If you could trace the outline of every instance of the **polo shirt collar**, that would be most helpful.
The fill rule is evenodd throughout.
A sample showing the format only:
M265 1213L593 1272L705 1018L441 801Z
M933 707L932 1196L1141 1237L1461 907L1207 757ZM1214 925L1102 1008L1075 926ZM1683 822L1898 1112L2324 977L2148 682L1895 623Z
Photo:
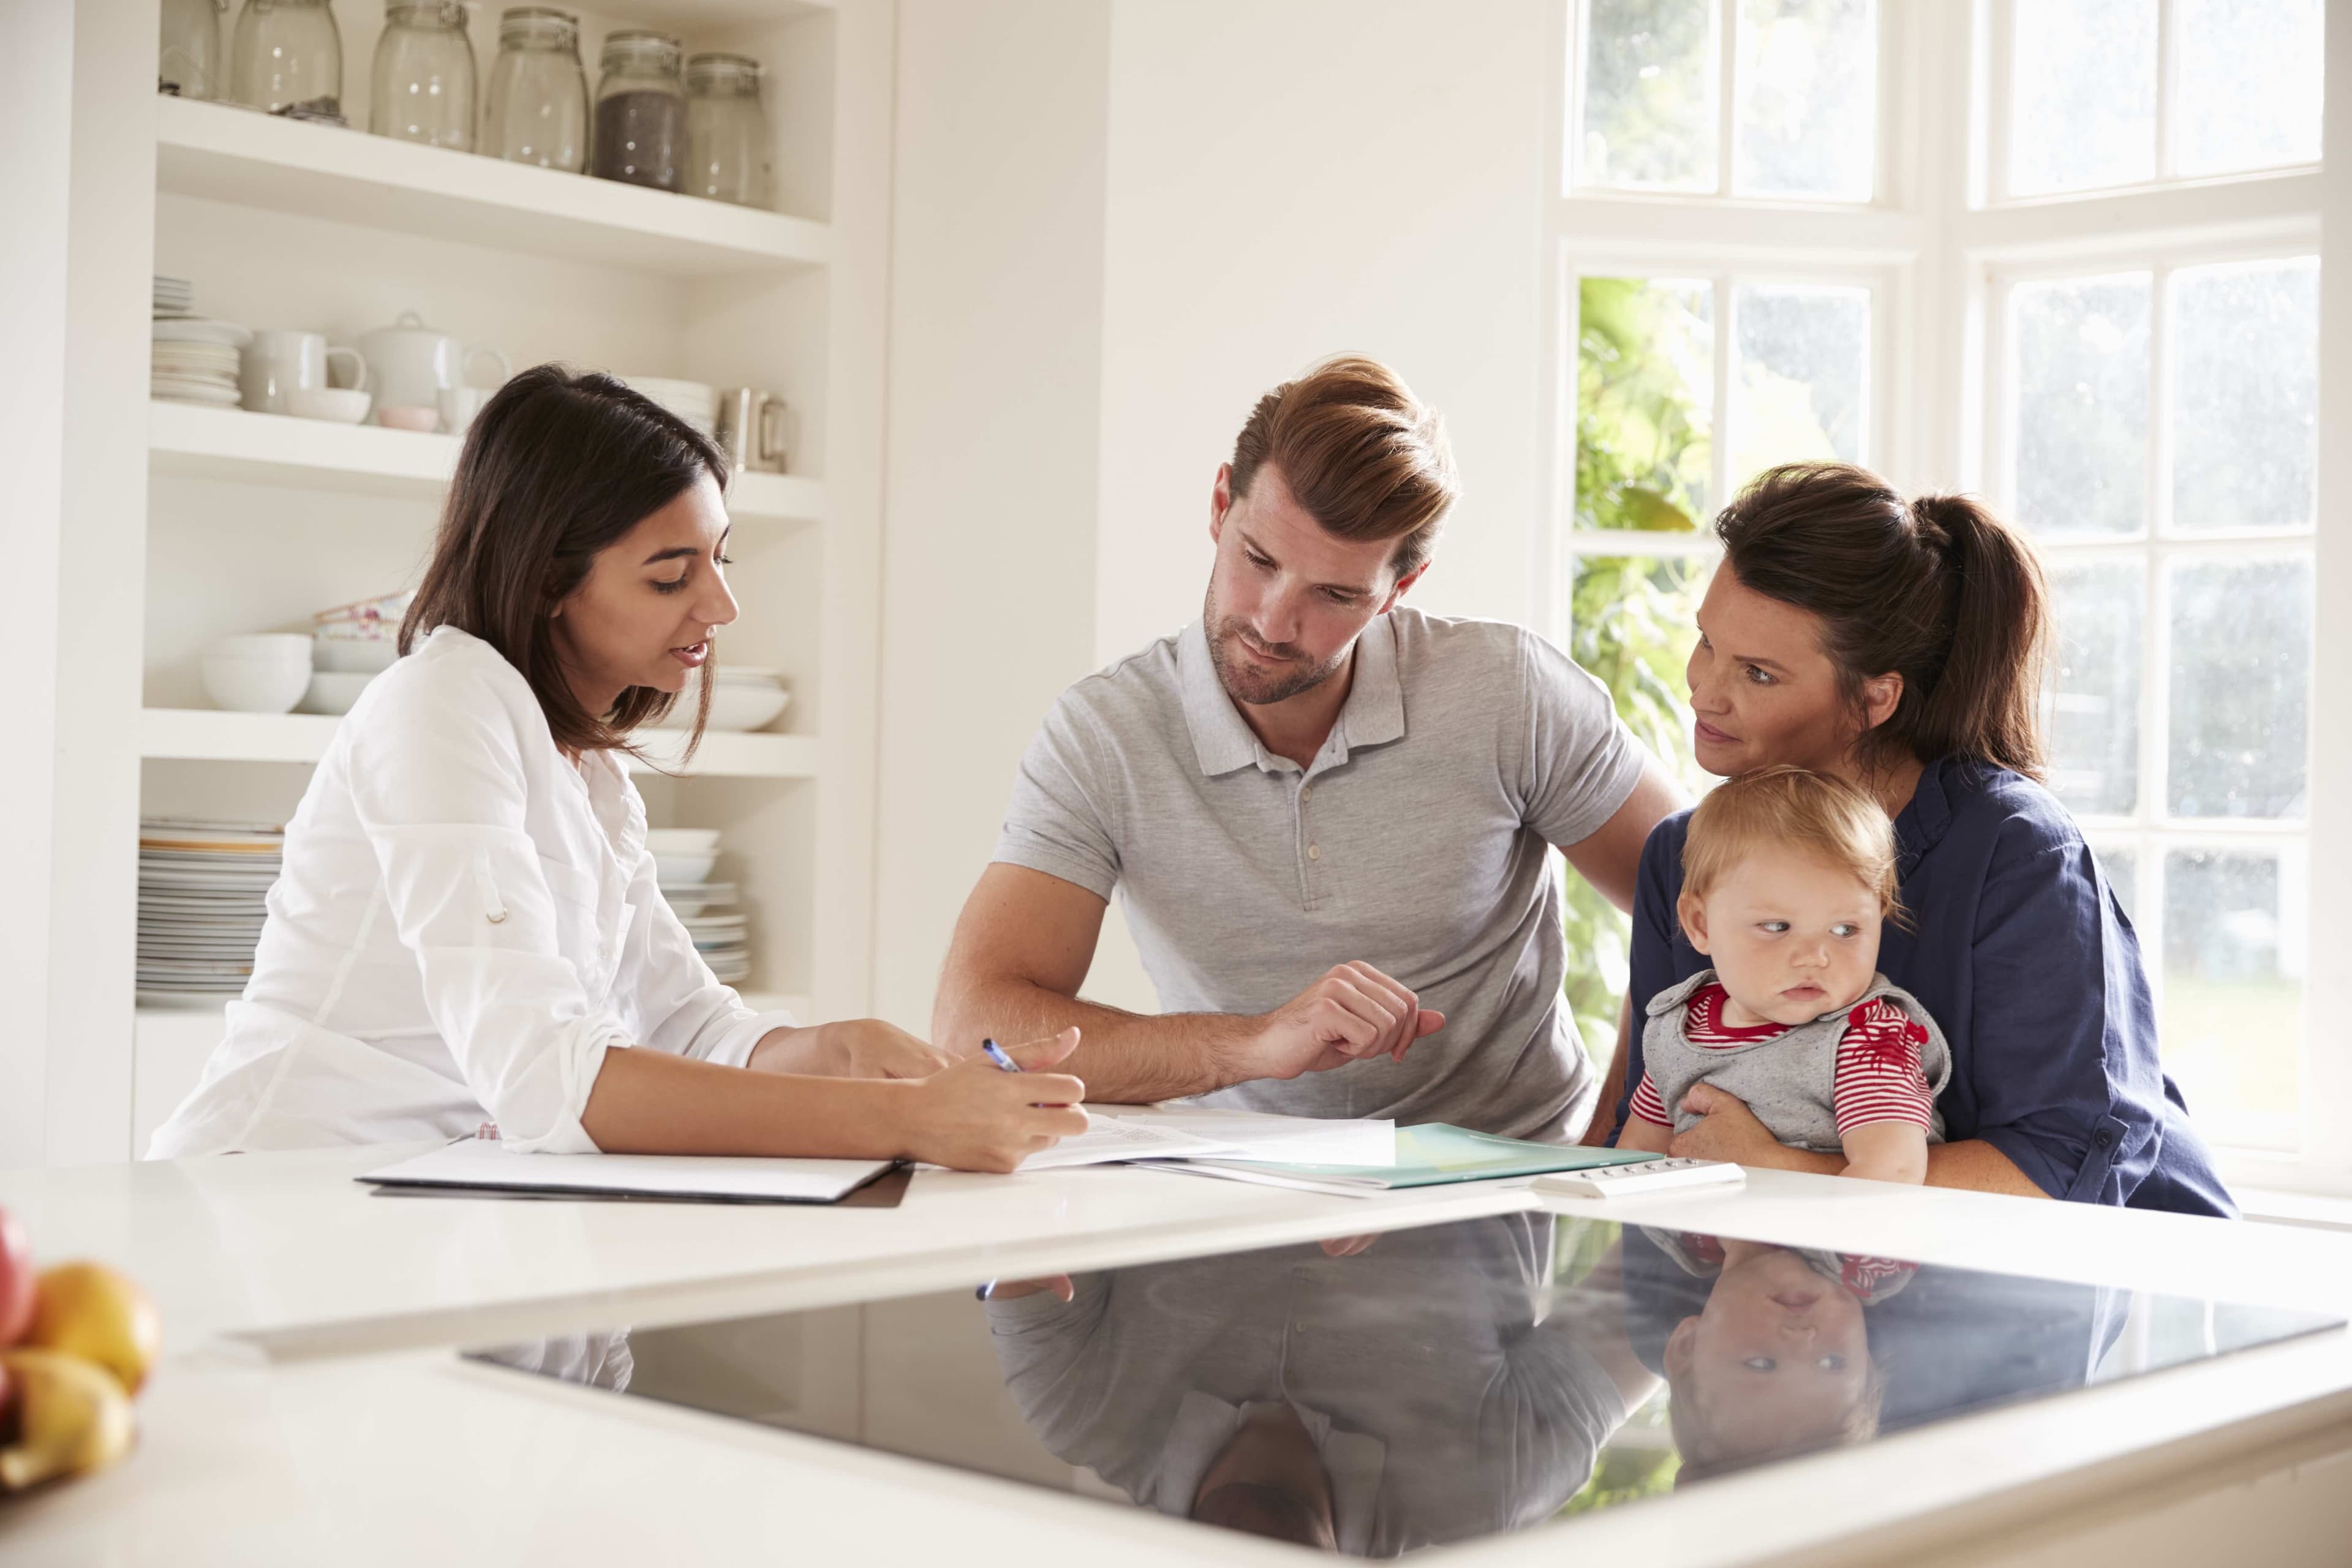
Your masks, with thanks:
M1203 621L1194 621L1179 639L1180 682L1188 728L1203 773L1213 778L1248 765L1270 766L1267 754L1218 679L1209 647ZM1403 737L1405 723L1396 641L1391 616L1382 614L1357 639L1353 684L1335 726L1334 735L1341 758L1351 747L1384 743Z

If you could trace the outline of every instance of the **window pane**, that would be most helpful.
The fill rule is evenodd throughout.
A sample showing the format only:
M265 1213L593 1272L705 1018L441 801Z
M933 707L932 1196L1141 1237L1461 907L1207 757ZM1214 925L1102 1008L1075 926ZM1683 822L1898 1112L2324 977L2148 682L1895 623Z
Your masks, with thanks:
M2173 432L2172 526L2176 531L2204 532L2312 527L2315 520L2318 394L2318 299L2316 258L2184 268L2172 279Z
M2154 178L2158 0L2019 0L2012 5L2012 106L2010 125L2009 187L2012 195L2027 195L2142 182Z
M2020 284L2011 295L2015 399L2012 431L2017 511L2032 531L2048 537L2133 533L2144 528L2147 486L2151 283L2147 273Z
M2305 558L2277 561L2175 561L2171 572L2171 686L2168 787L2170 810L2178 816L2296 818L2304 816L2311 621L2311 563Z
M2303 983L2307 957L2307 875L2305 851L2299 841L2278 850L2175 850L2165 856L2162 1054L2201 1131L2213 1142L2242 1147L2290 1149L2294 1146Z
M2179 80L2174 133L2179 173L2198 175L2318 161L2325 66L2323 0L2177 0L2175 18Z
M1570 652L1608 689L1617 712L1636 736L1696 790L1710 782L1693 761L1685 674L1707 565L1696 560L1633 556L1584 557L1574 561ZM1613 1048L1617 1008L1628 980L1628 921L1580 876L1564 877L1564 921L1569 964L1563 992L1587 1048L1604 1069Z
M1766 467L1809 458L1863 459L1868 392L1870 298L1865 288L1742 285L1735 287L1731 483L1734 488Z
M2146 577L2145 563L2135 560L2052 565L2050 572L2058 636L2052 672L2050 788L2074 812L2128 816L2137 810L2138 796L2139 702Z
M1704 282L1587 277L1580 281L1576 522L1580 529L1692 531L1709 512L1714 341L1712 288Z
M2137 851L2128 847L2094 843L2095 858L2127 919L2137 925L2139 921L2137 899Z
M1588 0L1581 178L1593 184L1711 191L1717 185L1719 54L1717 0Z
M1696 791L1710 781L1694 761L1686 670L1696 636L1696 616L1709 566L1700 559L1596 555L1575 561L1570 652L1609 689L1618 713L1633 734Z
M1734 188L1743 194L1784 195L1865 202L1873 195L1877 55L1874 0L1741 0L1739 10L1738 107Z

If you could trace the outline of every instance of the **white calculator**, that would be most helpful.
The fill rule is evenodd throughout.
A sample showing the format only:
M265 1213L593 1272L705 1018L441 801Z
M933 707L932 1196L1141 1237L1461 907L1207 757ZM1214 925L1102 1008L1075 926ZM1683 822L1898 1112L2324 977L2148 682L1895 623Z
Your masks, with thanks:
M1548 1173L1538 1178L1533 1188L1539 1194L1580 1197L1606 1197L1640 1194L1696 1186L1744 1182L1744 1170L1735 1163L1670 1157L1650 1161Z

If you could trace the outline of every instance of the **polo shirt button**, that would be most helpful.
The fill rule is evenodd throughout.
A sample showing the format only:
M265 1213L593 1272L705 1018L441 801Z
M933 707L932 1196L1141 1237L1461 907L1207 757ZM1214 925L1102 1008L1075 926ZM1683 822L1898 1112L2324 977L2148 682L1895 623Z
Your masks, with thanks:
M1310 859L1319 859L1319 846L1310 845L1307 848L1307 855Z
M1311 799L1313 792L1311 785L1302 786L1301 793L1301 800Z

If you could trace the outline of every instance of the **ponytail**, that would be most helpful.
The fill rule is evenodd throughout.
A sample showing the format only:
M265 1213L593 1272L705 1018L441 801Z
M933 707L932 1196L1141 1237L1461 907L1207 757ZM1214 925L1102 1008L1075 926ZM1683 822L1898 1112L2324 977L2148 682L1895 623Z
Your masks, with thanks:
M1874 772L1902 757L1928 763L1948 755L1976 759L2040 780L2045 763L2039 703L2048 635L2047 592L2038 561L2027 542L1972 497L1934 494L1908 501L1878 476L1848 464L1787 465L1761 474L1717 518L1727 564L1743 586L1819 616L1823 647L1858 717L1867 679L1892 673L1903 679L1895 711L1856 742L1862 763Z
M2045 763L2040 705L2050 637L2046 584L2037 558L2023 539L1974 498L1958 494L1921 495L1910 503L1915 525L1925 542L1941 550L1951 607L1942 668L1901 739L1922 760L1956 753L1972 756L2039 780Z

